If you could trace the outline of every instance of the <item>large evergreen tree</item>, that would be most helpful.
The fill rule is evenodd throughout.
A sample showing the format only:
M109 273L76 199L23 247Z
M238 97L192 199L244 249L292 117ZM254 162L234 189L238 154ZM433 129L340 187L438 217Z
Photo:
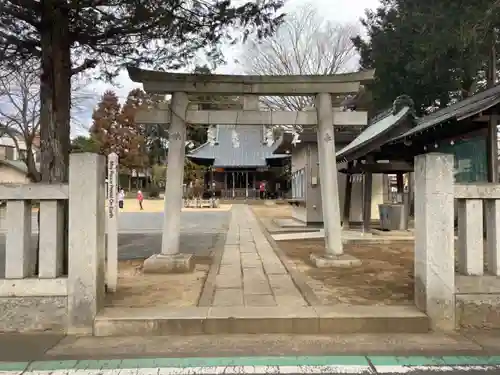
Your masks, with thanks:
M177 0L111 0L106 2L94 0L0 0L0 66L12 68L34 61L41 65L41 119L42 181L47 182L68 181L68 157L70 149L70 112L71 76L98 65L103 76L110 77L126 64L147 64L167 69L179 68L187 63L200 50L206 51L211 60L218 60L221 56L218 47L221 41L229 39L235 35L246 37L251 34L262 37L274 31L281 18L275 14L282 5L283 0L264 0L257 2L250 1L234 5L228 0L195 0L188 2Z
M376 108L381 109L389 106L398 95L406 94L412 97L415 102L416 110L421 114L438 107L444 107L454 100L462 99L474 92L485 83L485 69L491 48L493 27L497 22L496 12L492 12L492 1L482 0L472 3L465 0L421 1L413 0L381 0L381 6L374 11L367 11L362 23L368 35L366 40L358 36L353 41L361 57L360 63L362 68L376 68L376 78L369 88Z

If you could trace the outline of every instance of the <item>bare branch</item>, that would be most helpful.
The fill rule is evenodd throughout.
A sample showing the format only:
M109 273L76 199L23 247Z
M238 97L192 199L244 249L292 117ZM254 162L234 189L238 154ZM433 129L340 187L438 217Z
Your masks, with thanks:
M340 24L325 20L318 12L313 4L305 4L294 13L287 15L284 22L278 29L275 35L260 42L249 42L240 58L246 74L280 75L326 75L342 73L354 70L357 66L356 60L357 54L350 39L359 33L358 27L353 24ZM312 98L296 96L297 97L266 97L261 99L264 105L271 109L290 110L299 111L312 104Z
M83 72L88 69L94 68L97 66L98 62L98 60L94 59L85 59L83 63L80 65L76 67L72 68L71 73L73 75L79 74L79 73Z
M37 148L36 139L39 135L40 121L40 70L37 64L28 64L21 70L0 74L0 137L6 136L12 139L19 156L23 155L22 160L26 163L30 176L34 181L38 181L39 176L34 157ZM91 96L86 94L84 80L78 80L74 77L73 88L72 109L73 115L77 114L88 108L87 103Z

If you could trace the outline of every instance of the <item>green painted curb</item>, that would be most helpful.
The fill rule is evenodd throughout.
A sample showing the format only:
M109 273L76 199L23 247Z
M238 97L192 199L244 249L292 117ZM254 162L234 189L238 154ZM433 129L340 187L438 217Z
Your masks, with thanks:
M201 357L187 358L145 358L98 360L35 361L31 362L0 362L0 371L46 371L69 370L103 370L149 368L177 367L181 368L196 367L241 366L363 366L433 366L446 365L450 366L465 365L500 365L500 356L412 356L408 357L398 356L330 356L262 357L211 357L205 358Z
M467 365L500 365L500 356L412 356L408 357L400 356L368 356L369 361L375 366L427 366L446 365L450 366Z
M115 369L148 368L177 367L181 368L192 367L240 366L317 366L332 365L347 366L351 365L362 366L368 366L369 364L365 356L360 356L299 356L297 357L210 357L205 358L201 357L187 358L148 358L113 360L50 361L37 361L30 363L27 367L27 371L44 370L77 369L81 370L88 369ZM0 363L0 372L3 366Z

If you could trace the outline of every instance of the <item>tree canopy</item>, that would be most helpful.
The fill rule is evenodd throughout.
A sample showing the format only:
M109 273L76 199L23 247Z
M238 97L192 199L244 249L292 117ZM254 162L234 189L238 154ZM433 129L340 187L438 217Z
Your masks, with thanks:
M195 0L188 2L177 0L112 0L104 2L96 0L22 0L0 0L0 67L17 69L28 62L41 64L41 110L40 121L42 163L41 167L42 181L47 182L67 181L70 146L70 136L71 76L95 67L106 78L116 75L119 69L127 64L141 65L146 64L156 68L175 69L185 65L201 50L213 61L221 61L220 43L224 41L235 42L238 38L253 35L263 37L272 33L283 18L277 13L283 4L283 0L249 1L235 5L229 0Z
M105 2L92 0L71 1L67 0L25 0L21 2L13 0L0 0L0 63L18 67L28 61L40 59L44 48L54 48L51 52L56 53L54 44L45 44L52 31L65 42L59 48L70 47L72 57L72 74L100 63L100 70L107 75L114 74L126 64L150 64L169 69L177 69L187 64L202 49L212 58L220 58L220 41L235 41L243 34L244 38L253 33L260 38L270 35L281 20L281 16L275 13L284 5L282 0L249 1L236 6L229 0L206 1L198 0L187 2L176 0L157 1L143 0L114 0ZM55 30L55 26L60 26L61 30Z
M93 122L90 129L90 135L99 148L99 152L104 155L108 155L113 152L117 154L120 161L120 165L130 169L141 168L147 165L147 156L144 144L144 139L140 132L140 130L133 119L135 95L133 91L128 97L126 102L122 107L116 94L112 91L106 91L103 95L92 115Z
M375 107L379 109L387 108L398 95L406 94L413 98L417 112L421 114L440 107L445 107L455 100L463 99L485 85L486 68L492 44L499 43L492 31L499 20L495 10L496 4L486 0L480 0L473 3L462 0L445 0L438 2L410 0L382 0L380 7L373 11L367 11L362 23L369 38L355 37L353 41L360 55L360 64L362 68L376 68L376 78L369 88Z
M150 97L141 89L135 89L130 91L124 104L120 104L118 96L111 90L104 92L92 115L93 120L88 137L82 136L76 137L72 142L72 152L96 152L107 156L112 152L118 153L120 167L130 170L152 169L153 175L153 183L158 184L164 182L166 167L166 158L168 151L168 128L160 124L156 126L135 123L135 117L137 110L150 103ZM188 182L199 176L200 167L186 159L184 167L186 181ZM197 132L190 135L198 136ZM189 133L187 140L191 140ZM187 130L193 130L189 126ZM197 146L200 141L196 141Z
M83 153L87 152L94 153L98 153L100 149L99 145L97 143L93 137L80 135L74 138L71 143L71 152L78 153Z

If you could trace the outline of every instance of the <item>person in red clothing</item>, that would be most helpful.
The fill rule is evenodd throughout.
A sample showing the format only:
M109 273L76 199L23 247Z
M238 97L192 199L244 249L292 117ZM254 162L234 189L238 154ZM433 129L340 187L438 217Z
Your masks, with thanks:
M141 190L139 190L137 194L137 199L139 203L140 209L141 210L143 210L143 202L144 198L143 194Z
M265 199L265 194L266 186L265 181L261 181L259 185L260 199Z

